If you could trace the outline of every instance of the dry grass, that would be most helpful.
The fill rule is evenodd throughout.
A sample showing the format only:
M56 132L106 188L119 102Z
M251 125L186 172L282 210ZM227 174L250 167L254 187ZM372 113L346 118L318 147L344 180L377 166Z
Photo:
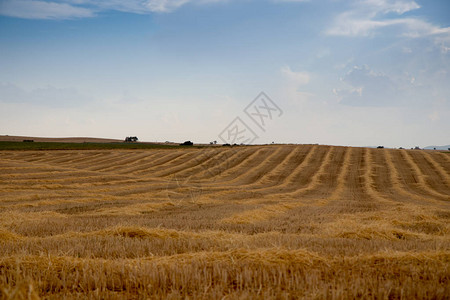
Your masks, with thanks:
M71 298L114 299L118 298L273 299L448 299L450 292L450 213L449 160L442 153L303 145L178 150L14 151L0 151L0 299L50 299Z
M280 202L280 203L268 205L264 205L263 207L251 210L247 210L243 212L235 214L229 217L223 219L220 221L224 223L237 224L253 224L261 221L279 216L288 211L292 209L304 205L300 203L284 203Z

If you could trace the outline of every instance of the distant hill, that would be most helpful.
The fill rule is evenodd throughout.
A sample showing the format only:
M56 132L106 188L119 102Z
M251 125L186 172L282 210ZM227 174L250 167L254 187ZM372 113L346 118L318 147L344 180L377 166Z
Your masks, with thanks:
M447 145L443 146L428 146L423 149L432 150L435 148L437 149L435 150L448 150L450 147L450 145Z
M32 140L36 142L49 142L72 143L106 143L123 142L123 140L111 139L98 138L86 137L74 137L58 138L36 137L18 136L0 135L0 141L22 142L24 140Z

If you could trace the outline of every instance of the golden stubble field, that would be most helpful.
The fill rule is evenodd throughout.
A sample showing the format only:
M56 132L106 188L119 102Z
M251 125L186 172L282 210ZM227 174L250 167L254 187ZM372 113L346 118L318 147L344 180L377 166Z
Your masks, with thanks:
M288 299L292 298L319 299L449 299L450 292L450 154L436 151L397 150L304 145L157 150L43 151L0 151L0 299L123 298Z

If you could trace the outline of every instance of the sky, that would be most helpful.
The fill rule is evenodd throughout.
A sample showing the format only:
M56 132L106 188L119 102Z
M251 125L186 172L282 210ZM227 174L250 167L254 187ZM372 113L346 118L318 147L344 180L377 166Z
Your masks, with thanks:
M123 139L127 136L137 136L140 140L152 142L191 140L196 143L220 142L286 143L364 146L408 147L450 144L450 0L194 0L0 0L0 135L62 137L81 136Z

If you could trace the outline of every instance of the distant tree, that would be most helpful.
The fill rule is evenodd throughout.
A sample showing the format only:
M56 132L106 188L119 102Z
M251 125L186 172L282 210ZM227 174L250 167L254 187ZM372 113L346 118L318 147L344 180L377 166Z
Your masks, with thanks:
M194 145L193 142L189 141L185 141L184 143L180 144L180 146L193 146Z
M138 137L134 136L135 137L127 137L125 138L125 142L136 142L138 141Z

